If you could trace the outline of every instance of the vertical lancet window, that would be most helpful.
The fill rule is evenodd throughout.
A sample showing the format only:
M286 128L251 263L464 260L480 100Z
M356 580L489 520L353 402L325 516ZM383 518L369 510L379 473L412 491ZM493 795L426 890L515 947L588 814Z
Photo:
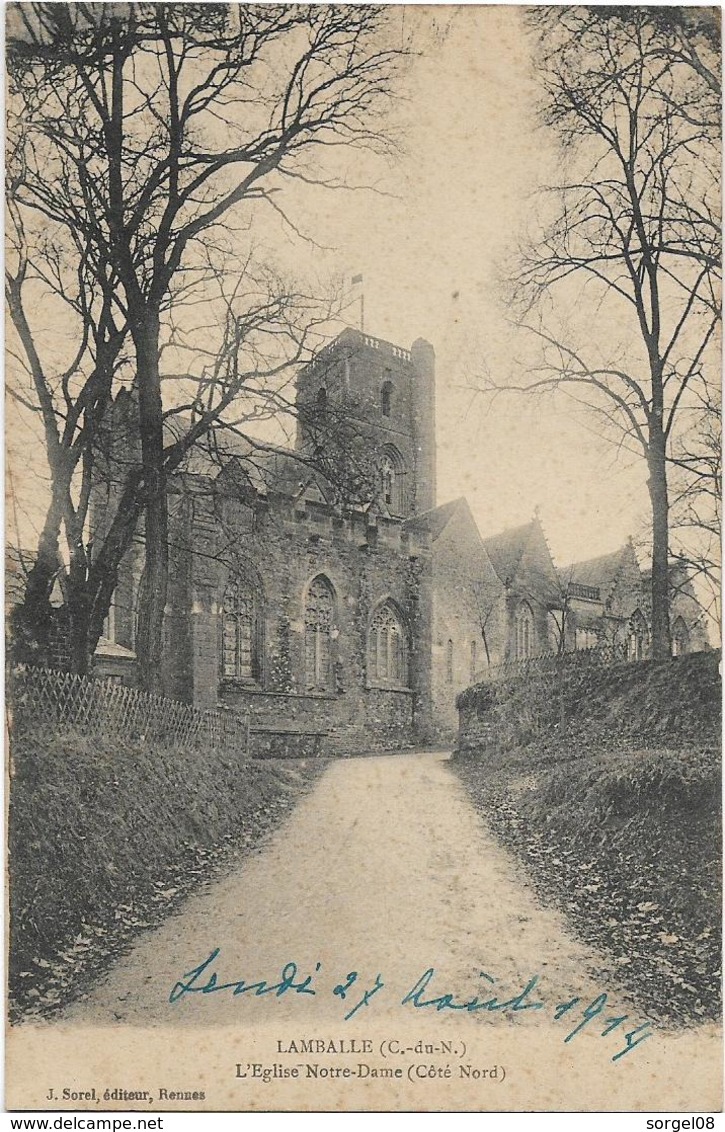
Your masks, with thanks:
M222 675L225 680L258 681L261 675L260 608L261 604L258 589L248 577L240 575L231 579L225 590L223 605L222 644Z
M318 575L311 583L308 590L305 606L305 683L307 691L331 691L333 686L332 646L334 615L334 592L330 583L323 575Z
M646 620L640 610L635 610L630 620L629 626L627 646L627 656L629 660L635 661L643 659L646 655L648 642L648 632Z
M406 633L402 621L392 603L387 602L376 611L371 622L368 645L368 666L369 678L375 683L385 683L400 686L408 686L408 653Z
M687 654L689 651L689 633L685 622L682 617L678 617L674 623L672 636L673 638L673 654L675 657Z
M389 456L385 456L382 461L380 473L381 479L381 489L383 500L387 506L392 506L394 501L396 488L396 475L395 468L391 459Z
M524 602L518 607L515 618L515 653L516 659L526 659L532 657L534 650L534 622L533 613L528 603Z
M405 509L404 476L404 467L402 459L396 449L389 447L383 451L379 466L380 488L380 496L392 515L402 515Z

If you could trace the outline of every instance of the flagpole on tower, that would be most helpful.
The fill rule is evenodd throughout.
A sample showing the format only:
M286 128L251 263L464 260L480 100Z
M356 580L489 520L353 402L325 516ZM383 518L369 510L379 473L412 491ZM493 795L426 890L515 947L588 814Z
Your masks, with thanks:
M364 293L362 287L363 281L363 277L362 273L357 275L353 276L351 281L353 286L360 286L360 329L361 333L364 333Z

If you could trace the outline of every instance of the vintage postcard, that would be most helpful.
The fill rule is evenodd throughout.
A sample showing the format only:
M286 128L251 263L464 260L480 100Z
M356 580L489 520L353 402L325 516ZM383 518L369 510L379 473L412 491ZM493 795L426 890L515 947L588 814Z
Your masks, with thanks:
M6 561L9 911L5 1105L12 1110L134 1113L135 1127L156 1129L161 1113L282 1111L699 1112L705 1129L722 1103L719 542L720 494L720 10L716 8L133 3L6 4Z

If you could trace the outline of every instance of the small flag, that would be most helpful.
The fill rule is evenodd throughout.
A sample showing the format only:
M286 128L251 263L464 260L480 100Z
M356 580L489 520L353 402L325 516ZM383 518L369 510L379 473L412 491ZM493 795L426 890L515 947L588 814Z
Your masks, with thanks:
M363 280L363 276L361 273L357 275L353 276L351 281L353 285L358 284L362 284Z

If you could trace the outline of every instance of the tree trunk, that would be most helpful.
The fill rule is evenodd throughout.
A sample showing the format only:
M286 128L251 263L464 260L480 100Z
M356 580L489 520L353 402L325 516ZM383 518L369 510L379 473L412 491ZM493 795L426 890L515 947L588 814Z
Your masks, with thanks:
M665 659L671 657L671 644L669 610L669 557L668 536L669 514L666 459L665 454L665 439L660 428L655 424L650 430L648 460L649 475L648 488L651 502L653 539L651 585L652 653L653 659Z
M132 471L126 483L111 524L100 547L95 549L87 582L88 606L87 643L88 655L92 656L96 649L118 580L118 570L124 556L131 546L140 518L144 511L144 500L142 494L142 474L140 468Z
M37 554L34 563L27 576L22 604L16 608L11 618L13 659L18 662L46 666L52 664L51 639L55 621L55 614L50 598L61 563L59 550L60 532L64 509L62 500L66 482L60 485L61 474L57 470L53 480L53 496L40 537Z
M136 353L139 396L141 455L145 501L145 569L140 598L137 646L141 684L149 692L160 692L162 687L163 629L168 577L168 514L165 473L163 463L163 422L159 367L159 318L155 312L146 311L133 330Z
M92 652L89 637L89 601L85 586L72 586L66 604L69 615L69 658L71 671L80 675L87 675L91 666Z
M23 602L11 614L11 654L15 662L45 666L50 665L50 639L53 622L53 609L49 599L58 566L58 558L41 547L27 579Z

